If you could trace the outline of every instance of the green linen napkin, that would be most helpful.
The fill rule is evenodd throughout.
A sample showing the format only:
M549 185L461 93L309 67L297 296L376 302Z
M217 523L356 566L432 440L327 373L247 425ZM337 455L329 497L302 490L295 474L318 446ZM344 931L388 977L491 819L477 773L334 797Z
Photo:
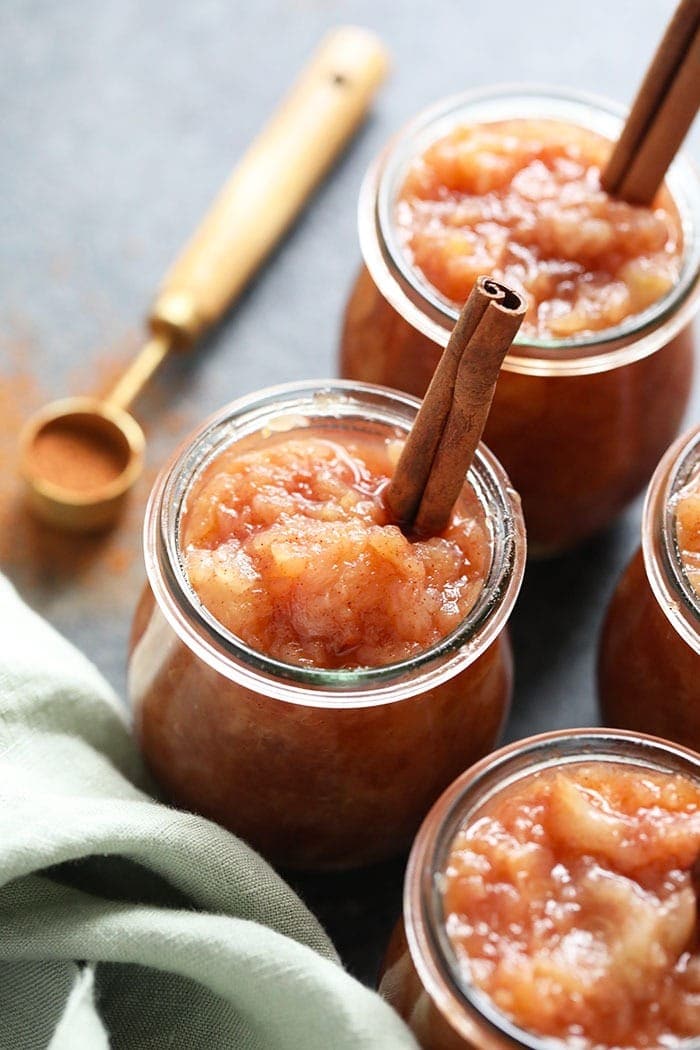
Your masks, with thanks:
M0 578L0 1050L101 1050L105 1048L221 1050L323 1050L351 1048L415 1048L416 1044L406 1027L387 1005L342 970L333 947L318 923L288 886L245 844L211 822L154 802L118 700L93 666L20 600L10 585Z

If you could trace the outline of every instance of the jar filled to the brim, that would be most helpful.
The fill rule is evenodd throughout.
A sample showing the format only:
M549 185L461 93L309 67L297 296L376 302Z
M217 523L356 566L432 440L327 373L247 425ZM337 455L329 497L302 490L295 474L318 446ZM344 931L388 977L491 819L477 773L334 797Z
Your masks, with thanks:
M636 733L581 729L550 733L516 742L481 761L448 788L426 818L413 846L405 879L403 913L385 959L379 990L412 1028L423 1050L610 1050L622 1047L692 1048L700 1035L700 964L694 867L700 847L700 756L685 748Z
M598 186L599 171L622 124L620 107L595 97L547 88L502 86L450 98L423 112L392 140L367 174L360 196L359 229L364 265L347 305L342 336L340 371L345 378L391 385L422 397L475 274L489 273L527 295L531 308L503 366L483 440L500 459L522 499L531 554L548 555L567 549L608 524L646 484L657 462L678 432L691 387L694 349L689 325L700 303L700 187L695 171L681 155L675 161L652 208L636 208L608 197Z
M700 426L695 427L675 442L662 459L650 483L643 512L641 546L628 565L612 597L601 635L598 660L598 687L603 718L606 724L657 734L700 751Z
M405 850L429 806L457 773L494 746L508 712L512 686L512 658L506 625L520 586L525 560L525 538L519 502L497 460L480 446L447 530L441 536L417 541L386 519L382 493L419 404L415 399L393 391L350 383L321 381L273 388L229 405L200 429L162 472L152 491L145 523L145 553L148 582L134 621L129 672L136 735L150 769L168 797L225 825L279 865L304 869L347 868L372 862Z

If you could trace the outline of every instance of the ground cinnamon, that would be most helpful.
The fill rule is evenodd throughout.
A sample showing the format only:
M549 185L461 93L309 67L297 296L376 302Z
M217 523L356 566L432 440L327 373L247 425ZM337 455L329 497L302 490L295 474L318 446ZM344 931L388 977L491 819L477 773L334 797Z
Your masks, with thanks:
M480 276L469 296L434 374L425 398L408 437L391 483L387 488L386 501L392 516L402 525L424 535L436 535L446 527L482 434L502 362L524 317L526 306L521 296L490 278Z
M91 493L99 491L118 478L129 462L129 448L125 440L120 442L111 434L86 427L79 417L52 420L39 430L27 454L27 465L31 476L77 493Z
M622 132L601 177L601 184L606 191L632 203L647 205L651 203L700 106L700 0L681 0L643 80Z
M71 632L75 624L94 616L127 622L143 579L141 540L144 507L159 466L197 420L181 395L188 382L188 361L177 362L145 395L144 415L159 421L149 438L148 453L149 462L115 528L105 533L75 536L42 524L27 509L19 467L19 449L17 436L22 425L54 392L41 383L36 373L44 348L30 324L24 318L11 318L0 335L0 571L8 575L33 606ZM87 364L77 365L69 377L69 393L91 389L104 392L111 388L140 339L140 333L130 333L109 346Z

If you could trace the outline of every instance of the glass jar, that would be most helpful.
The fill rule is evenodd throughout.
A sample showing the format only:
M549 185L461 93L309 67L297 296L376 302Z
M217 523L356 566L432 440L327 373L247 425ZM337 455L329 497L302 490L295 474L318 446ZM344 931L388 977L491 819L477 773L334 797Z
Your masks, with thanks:
M568 548L608 524L647 482L660 456L677 434L692 383L693 349L689 324L700 303L700 183L691 165L680 156L670 169L666 183L682 219L684 254L680 280L670 293L642 313L629 317L617 327L564 340L536 339L519 334L501 372L484 439L504 465L523 501L530 553L546 555ZM499 86L447 99L420 114L392 140L366 175L359 201L359 232L364 264L345 311L339 370L344 377L394 386L422 397L457 317L457 309L419 277L401 249L394 219L394 205L411 160L457 125L515 118L551 118L587 128L614 140L623 122L620 107L595 97L547 87Z
M605 724L657 734L700 751L700 600L684 573L676 539L673 500L700 462L700 426L694 427L667 451L651 480L643 512L641 546L629 564L611 599L601 637L598 660L598 683L600 703Z
M133 624L129 679L136 734L149 767L170 798L225 825L279 865L307 870L352 867L383 859L406 848L431 803L456 774L495 745L506 716L512 688L512 656L505 626L521 583L525 557L524 527L518 498L493 454L481 446L468 476L484 510L490 531L491 557L483 589L470 613L453 632L414 658L382 667L332 670L283 664L247 647L204 608L186 578L178 545L179 523L192 483L224 448L245 437L309 425L329 431L407 432L415 416L419 402L397 392L350 383L320 381L272 388L229 405L201 427L158 476L148 504L144 536L147 584Z
M695 781L700 780L700 757L690 751L641 734L594 729L577 729L553 732L515 742L480 761L451 784L428 814L413 845L404 883L403 916L393 934L380 979L379 990L411 1027L423 1050L505 1050L528 1047L538 1050L569 1044L523 1030L498 1010L486 994L465 980L445 929L441 889L442 874L457 831L493 794L542 769L589 761L622 763L658 771L684 774Z

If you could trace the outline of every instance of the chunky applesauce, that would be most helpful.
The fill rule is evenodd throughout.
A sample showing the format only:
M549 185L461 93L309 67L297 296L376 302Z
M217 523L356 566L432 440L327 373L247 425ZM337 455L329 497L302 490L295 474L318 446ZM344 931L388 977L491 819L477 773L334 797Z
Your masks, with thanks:
M676 537L683 570L696 593L700 596L700 464L698 464L690 479L675 498Z
M472 488L466 485L449 526L442 535L427 539L410 539L389 519L383 495L403 445L397 434L363 434L360 430L322 432L303 427L262 440L255 448L232 446L211 462L190 493L180 540L189 581L203 603L219 622L253 648L286 663L326 668L373 667L400 661L426 650L459 625L476 600L488 569L491 542L483 510Z
M685 776L617 763L589 761L535 772L497 794L478 810L453 841L444 877L444 910L447 932L465 980L485 991L499 1009L521 1027L536 1034L557 1037L578 1048L673 1047L685 1038L700 1035L700 962L694 866L700 850L700 786Z
M631 315L638 314L668 293L680 277L682 234L679 216L666 190L660 192L653 208L635 206L609 196L600 186L599 176L611 149L609 140L590 130L553 119L521 118L456 127L411 162L397 201L395 217L399 238L412 265L443 297L457 304L465 302L478 275L486 273L521 292L530 306L521 331L526 338L564 339L613 327Z

